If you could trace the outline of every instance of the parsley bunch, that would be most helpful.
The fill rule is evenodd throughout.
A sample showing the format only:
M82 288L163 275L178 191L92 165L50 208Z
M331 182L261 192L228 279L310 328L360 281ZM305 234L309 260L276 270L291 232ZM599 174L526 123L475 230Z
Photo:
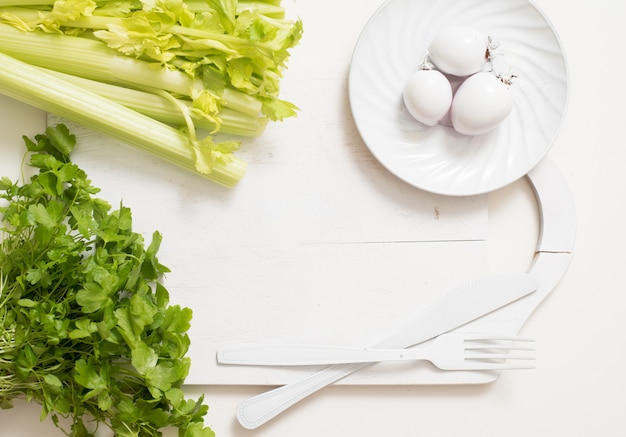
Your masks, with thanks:
M65 125L56 125L33 139L24 138L35 173L27 183L18 184L5 177L0 180L1 215L0 268L0 405L10 409L12 399L19 397L42 404L42 418L49 416L58 427L70 436L93 436L95 426L108 426L118 437L161 436L164 428L175 427L181 437L209 437L215 434L202 423L208 408L202 401L186 399L181 388L190 366L190 360L186 355L190 342L187 334L192 316L190 309L170 304L168 291L159 281L169 270L156 259L162 236L155 231L148 246L140 234L133 232L131 210L123 206L114 211L106 201L94 197L98 192L86 175L69 157L76 141ZM61 418L68 418L71 429L65 429Z

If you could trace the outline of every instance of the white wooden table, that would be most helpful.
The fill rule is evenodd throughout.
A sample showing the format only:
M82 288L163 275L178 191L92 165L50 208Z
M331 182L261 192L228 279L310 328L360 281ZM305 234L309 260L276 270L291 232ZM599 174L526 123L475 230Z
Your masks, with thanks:
M134 210L136 226L148 233L157 228L164 233L161 260L173 270L166 283L181 303L194 307L193 350L194 365L187 390L190 395L204 393L211 409L206 419L219 436L413 436L419 433L431 436L626 435L623 395L626 383L622 365L626 350L626 299L620 277L626 258L621 246L626 243L626 177L622 103L626 90L620 75L626 65L624 52L626 4L617 1L599 0L593 5L564 7L558 0L536 0L561 35L570 69L570 103L562 131L549 154L571 185L580 219L573 264L563 281L525 325L522 333L537 338L537 370L506 373L492 384L475 386L417 386L402 378L387 384L367 385L367 377L325 389L255 432L242 429L234 418L236 404L296 375L218 369L211 360L216 346L233 341L268 337L346 341L374 334L375 323L389 323L409 306L425 305L448 287L464 279L493 272L527 270L537 239L537 211L529 184L523 179L488 195L455 200L416 191L387 173L370 155L351 122L345 86L351 53L362 27L382 2L378 0L309 2L285 0L285 7L305 20L305 38L295 51L284 81L284 95L301 105L300 117L272 127L241 154L251 162L249 174L233 193L198 184L195 179L131 150L120 159L114 151L95 161L89 144L77 151L76 161L84 164L105 197L114 203L120 198ZM19 142L20 135L39 133L45 127L46 115L0 96L2 168L21 153L5 147ZM62 435L48 422L38 423L39 406L18 403L15 409L0 412L0 436ZM146 187L128 189L132 180L151 183L152 198L145 202ZM215 215L204 219L198 214L208 207ZM317 165L323 157L327 158L323 171ZM212 265L226 270L211 272Z

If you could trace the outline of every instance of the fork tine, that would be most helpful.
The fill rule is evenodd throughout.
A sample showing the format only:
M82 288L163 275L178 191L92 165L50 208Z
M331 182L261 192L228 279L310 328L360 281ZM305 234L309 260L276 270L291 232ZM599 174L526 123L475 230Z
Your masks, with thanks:
M515 335L507 336L484 334L477 333L475 334L469 334L464 337L464 347L465 351L464 358L464 364L468 370L498 370L531 369L535 367L531 363L536 359L532 356L527 354L523 354L519 351L534 351L534 348L528 343L533 343L534 339Z
M465 370L474 370L478 371L485 370L483 371L508 370L526 370L535 369L534 365L507 364L503 364L493 363L494 364L486 363L467 363L464 367Z
M486 349L491 350L506 350L529 351L535 351L535 348L508 344L504 344L500 345L491 343L492 344L470 344L465 346L464 350L482 350Z
M526 355L506 354L500 353L471 353L463 355L466 360L535 360L535 357L530 356Z
M528 351L534 351L532 347L523 345L523 343L531 343L535 341L532 338L516 336L504 336L484 334L469 334L465 336L464 346L465 350L469 350L473 351L478 350L514 350L519 351L523 350Z
M463 338L467 341L504 341L527 342L534 342L534 338L513 335L509 336L505 336L493 334L475 333L463 333Z

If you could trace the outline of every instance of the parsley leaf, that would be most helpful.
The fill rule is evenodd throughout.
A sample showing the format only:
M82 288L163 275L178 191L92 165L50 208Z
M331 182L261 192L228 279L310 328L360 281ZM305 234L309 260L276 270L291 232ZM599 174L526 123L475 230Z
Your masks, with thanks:
M158 261L158 252L163 236L155 231L149 244L140 234L133 231L131 210L123 205L114 211L109 203L94 196L101 190L92 185L85 172L69 160L76 141L65 125L56 125L31 139L24 138L32 167L39 171L26 183L21 184L4 177L0 179L0 333L0 406L9 408L13 399L19 397L42 404L42 418L49 416L55 425L62 427L60 417L71 417L71 429L64 430L67 435L92 436L86 423L95 419L102 426L109 426L117 436L161 436L161 428L176 427L182 437L213 437L213 431L202 422L208 408L199 400L185 400L181 389L191 362L186 356L190 343L187 333L193 316L190 309L170 304L168 291L160 279L170 270Z

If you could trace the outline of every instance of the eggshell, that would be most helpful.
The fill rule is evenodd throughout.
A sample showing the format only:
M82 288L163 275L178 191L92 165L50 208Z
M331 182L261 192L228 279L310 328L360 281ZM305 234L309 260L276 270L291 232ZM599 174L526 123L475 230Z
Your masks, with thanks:
M449 81L442 73L436 70L419 70L412 74L406 83L403 94L404 103L409 113L418 121L428 126L434 126L446 115L450 108L452 101L452 89Z
M506 119L512 110L514 101L512 94L507 84L490 72L481 72L468 77L459 87L454 96L450 112L451 121L454 129L461 134L470 135L480 135L493 129Z
M468 76L480 71L487 61L488 40L480 31L468 26L451 26L444 29L432 40L428 50L432 61L438 69L445 73L457 76Z

